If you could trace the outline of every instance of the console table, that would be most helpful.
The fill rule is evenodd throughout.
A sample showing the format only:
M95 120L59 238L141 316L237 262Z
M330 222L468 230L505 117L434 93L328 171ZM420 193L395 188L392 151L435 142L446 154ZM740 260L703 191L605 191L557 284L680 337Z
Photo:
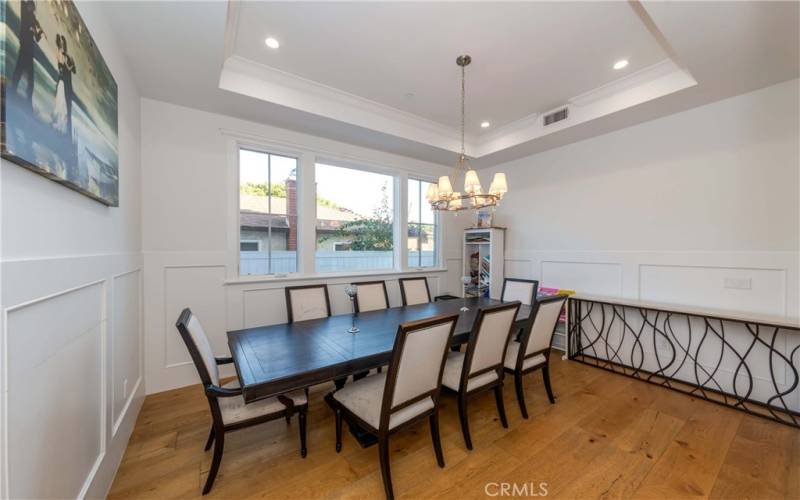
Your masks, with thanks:
M787 319L616 298L578 294L569 298L568 355L570 359L635 378L796 427L800 426L800 321Z

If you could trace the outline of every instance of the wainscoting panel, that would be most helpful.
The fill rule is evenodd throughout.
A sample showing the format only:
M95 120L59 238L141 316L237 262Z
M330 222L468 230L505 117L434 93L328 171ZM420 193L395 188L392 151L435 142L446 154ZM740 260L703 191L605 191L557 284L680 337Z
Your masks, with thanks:
M391 306L401 304L397 273L369 275L339 276L324 278L268 279L227 283L226 252L149 252L144 254L143 291L145 349L145 390L149 394L198 383L199 379L188 353L175 327L175 321L183 308L190 307L201 321L217 356L229 356L226 331L237 329L282 323L287 320L284 287L319 283L328 283L333 314L342 314L351 312L351 304L343 289L347 283L361 281L385 280ZM428 277L432 296L441 293L446 272L438 270L427 272L412 272L404 275ZM221 374L225 376L236 375L231 365L221 366Z
M166 348L165 363L166 367L191 364L191 359L185 346L174 325L183 308L189 307L202 323L214 351L220 355L228 352L226 337L225 304L225 290L223 286L225 279L225 266L177 266L164 268L164 310L165 340Z
M8 409L6 453L7 475L7 498L52 498L79 497L85 492L105 454L106 376L105 364L106 300L106 280L100 280L6 309L6 331L7 393L4 407Z
M283 287L272 287L270 288L256 289L243 291L243 298L244 328L283 323L287 322L287 312L285 302L285 293Z
M582 292L603 295L618 296L622 295L622 265L618 263L555 261L542 260L541 265L540 280L542 286L576 289Z
M441 292L460 296L462 291L461 289L462 285L461 278L463 274L463 263L462 258L454 258L447 258L445 262L447 269L445 280Z
M141 365L141 292L141 269L136 269L112 277L112 317L111 342L112 360L111 397L113 429L111 435L115 435L142 380Z
M717 267L707 266L647 265L640 265L639 276L640 298L649 301L682 304L691 304L695 306L781 316L787 313L786 306L786 269Z

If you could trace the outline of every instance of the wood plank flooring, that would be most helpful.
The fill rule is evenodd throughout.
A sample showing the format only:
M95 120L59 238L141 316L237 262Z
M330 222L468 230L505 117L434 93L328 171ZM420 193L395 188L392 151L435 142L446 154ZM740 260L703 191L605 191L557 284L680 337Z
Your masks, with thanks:
M510 429L500 427L492 394L471 401L470 422L475 450L468 452L462 440L454 398L445 395L440 416L446 468L438 469L425 422L395 436L392 441L392 469L396 496L410 498L482 498L499 493L503 482L517 486L517 497L543 493L539 483L544 483L548 496L558 498L644 498L651 499L702 498L800 499L800 431L668 390L553 356L552 378L557 404L548 403L539 372L526 378L526 394L530 419L521 419L512 384L507 382L504 394ZM309 420L309 452L306 459L300 458L296 417L288 427L282 419L227 435L221 471L208 498L383 498L383 492L376 448L361 449L346 431L341 454L335 453L332 413L321 399L333 386L312 387ZM198 498L210 464L211 453L202 450L210 425L210 413L200 385L147 396L108 498Z

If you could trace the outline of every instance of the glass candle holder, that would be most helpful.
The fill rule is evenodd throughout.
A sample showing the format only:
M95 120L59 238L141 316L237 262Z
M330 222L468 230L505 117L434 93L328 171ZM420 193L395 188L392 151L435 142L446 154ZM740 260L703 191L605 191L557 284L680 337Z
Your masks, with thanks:
M347 331L352 334L356 333L360 331L356 326L356 318L355 307L354 302L357 295L357 285L347 285L344 289L350 300L353 311L351 327Z

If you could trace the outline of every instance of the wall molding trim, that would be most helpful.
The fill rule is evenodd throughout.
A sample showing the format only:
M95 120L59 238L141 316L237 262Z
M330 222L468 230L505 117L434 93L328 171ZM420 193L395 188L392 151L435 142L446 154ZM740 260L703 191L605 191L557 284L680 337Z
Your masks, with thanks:
M107 359L106 348L108 341L108 335L107 288L108 280L104 278L88 282L3 308L3 326L0 341L2 348L2 378L0 398L0 426L2 430L2 444L0 444L0 455L4 480L3 488L4 498L11 498L11 489L9 469L8 430L8 346L9 324L8 320L11 313L92 287L100 286L102 291L100 307L101 315L99 326L100 356L100 397L99 412L100 426L98 430L100 434L100 450L91 468L83 482L78 498L84 497L104 459L107 445L106 432L107 421L106 416L107 394Z

